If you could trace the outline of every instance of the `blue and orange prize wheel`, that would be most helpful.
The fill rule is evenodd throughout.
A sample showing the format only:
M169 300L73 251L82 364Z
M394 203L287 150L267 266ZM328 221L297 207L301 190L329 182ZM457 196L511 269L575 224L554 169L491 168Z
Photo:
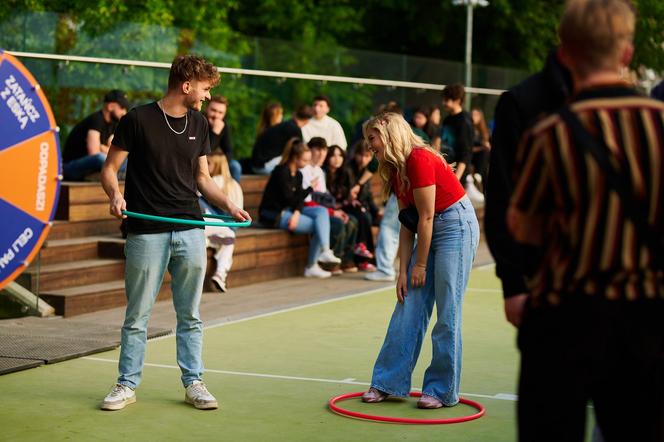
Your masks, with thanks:
M48 233L55 212L61 177L58 129L50 106L38 83L22 63L4 51L0 49L0 289L15 279L28 265L38 252Z

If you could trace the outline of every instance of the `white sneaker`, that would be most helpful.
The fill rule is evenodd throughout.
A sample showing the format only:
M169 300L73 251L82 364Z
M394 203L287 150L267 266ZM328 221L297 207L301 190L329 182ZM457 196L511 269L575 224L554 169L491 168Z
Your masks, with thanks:
M373 271L375 272L371 272L364 275L364 279L372 281L389 282L395 281L395 277L393 275L389 275L381 271Z
M467 179L465 190L467 195L470 200L473 207L483 207L485 202L485 198L483 194L479 191L472 181L472 177L469 176L470 180Z
M105 397L101 406L101 410L119 410L124 408L125 406L136 402L136 396L134 390L126 386L117 383L112 389L110 393Z
M305 268L304 276L306 277L319 278L328 278L332 276L332 273L324 270L317 264L312 265L312 266Z
M212 283L216 286L215 287L223 293L224 293L228 290L227 289L225 280L220 273L215 273L211 278Z
M339 264L341 263L341 259L337 257L336 257L331 249L327 249L321 253L318 259L318 262L325 263L335 264Z
M185 400L186 404L191 404L198 409L218 409L218 403L216 399L207 389L204 383L200 380L196 380L186 387Z

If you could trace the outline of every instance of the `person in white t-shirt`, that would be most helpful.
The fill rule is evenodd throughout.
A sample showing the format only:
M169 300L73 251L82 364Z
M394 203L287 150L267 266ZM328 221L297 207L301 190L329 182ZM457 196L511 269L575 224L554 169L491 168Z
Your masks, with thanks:
M320 95L314 98L313 103L314 116L302 129L303 140L306 142L315 137L321 137L325 139L328 145L338 145L345 151L347 147L347 141L342 127L338 121L328 116L330 109L330 103L328 97Z

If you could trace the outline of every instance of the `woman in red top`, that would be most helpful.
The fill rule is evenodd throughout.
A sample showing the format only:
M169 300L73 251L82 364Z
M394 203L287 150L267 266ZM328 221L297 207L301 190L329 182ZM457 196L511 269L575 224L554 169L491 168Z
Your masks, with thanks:
M472 206L453 171L441 155L416 136L401 115L394 113L382 113L368 120L363 127L364 136L379 161L379 173L383 181L384 196L393 188L398 198L400 209L413 208L417 210L416 232L402 226L399 239L400 269L396 287L397 303L391 319L385 340L374 367L371 387L363 396L363 402L381 402L390 395L404 397L410 393L412 372L416 363L434 304L437 310L437 320L432 332L433 358L425 373L419 408L436 408L456 405L459 400L461 361L461 306L479 239L479 226ZM417 233L417 246L413 246Z

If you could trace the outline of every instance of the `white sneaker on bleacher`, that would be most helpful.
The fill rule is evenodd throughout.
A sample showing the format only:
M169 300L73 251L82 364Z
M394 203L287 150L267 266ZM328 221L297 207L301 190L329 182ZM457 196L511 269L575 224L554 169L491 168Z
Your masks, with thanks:
M105 398L101 406L101 410L109 410L111 411L123 409L125 406L136 402L136 398L135 391L128 387L120 384L116 384L111 391Z
M311 266L306 268L303 276L313 278L328 278L332 276L331 272L323 270L317 263Z
M332 250L331 249L327 249L321 253L318 259L318 262L323 263L335 264L339 264L341 263L341 259L335 256Z

